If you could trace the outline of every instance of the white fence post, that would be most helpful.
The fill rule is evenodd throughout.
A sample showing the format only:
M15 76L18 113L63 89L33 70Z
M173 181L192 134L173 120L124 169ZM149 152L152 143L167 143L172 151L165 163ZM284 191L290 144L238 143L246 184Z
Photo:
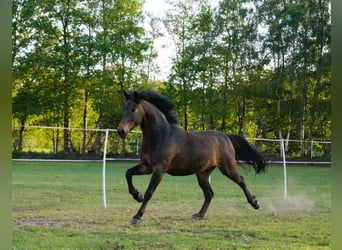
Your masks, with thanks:
M284 143L284 139L280 139L281 146L281 150L283 161L283 165L284 181L284 197L286 200L287 196L287 178L286 163L285 148Z
M106 165L106 153L107 149L108 135L109 130L107 129L106 128L105 137L104 147L103 164L102 178L103 198L103 204L105 209L107 207L106 200L106 185L105 181Z

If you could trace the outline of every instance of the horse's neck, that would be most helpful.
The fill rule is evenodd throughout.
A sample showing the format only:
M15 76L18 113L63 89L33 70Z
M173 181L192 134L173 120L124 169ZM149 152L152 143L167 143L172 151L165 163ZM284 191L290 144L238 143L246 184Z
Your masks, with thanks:
M152 137L160 136L160 132L163 130L171 128L170 127L170 125L165 116L162 112L153 105L146 101L142 101L142 103L145 114L143 121L141 124L142 132L143 132L143 136L147 138Z

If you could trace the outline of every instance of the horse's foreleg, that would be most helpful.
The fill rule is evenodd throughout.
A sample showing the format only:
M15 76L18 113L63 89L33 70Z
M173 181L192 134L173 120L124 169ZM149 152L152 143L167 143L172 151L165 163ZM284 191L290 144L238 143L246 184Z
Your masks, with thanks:
M197 219L197 218L201 219L204 218L205 214L214 195L214 193L209 183L209 178L210 172L206 173L197 174L197 177L198 183L202 190L204 194L205 199L200 211L192 216L193 218Z
M126 178L128 186L129 192L133 197L133 198L139 202L141 202L145 199L144 198L143 194L138 192L137 190L134 186L132 181L132 177L133 175L137 175L150 174L152 171L152 169L141 164L139 164L131 168L126 171Z
M137 225L144 213L146 206L148 202L151 198L154 192L161 180L165 172L162 168L162 167L159 166L158 168L157 166L153 172L149 185L145 193L144 198L142 204L140 208L136 214L132 219L130 223L133 225Z

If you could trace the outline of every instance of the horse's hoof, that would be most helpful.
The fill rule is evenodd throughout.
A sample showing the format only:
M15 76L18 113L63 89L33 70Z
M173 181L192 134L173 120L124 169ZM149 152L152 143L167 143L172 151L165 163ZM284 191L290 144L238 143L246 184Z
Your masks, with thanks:
M142 193L138 193L138 194L134 196L134 199L140 203L143 202L144 198L144 195Z
M139 221L139 219L135 218L133 218L130 222L131 225L136 225L134 226L138 225Z
M259 205L256 200L255 203L252 205L254 209L257 209L255 210L259 209L260 206Z
M250 204L254 209L259 209L260 206L259 205L256 199L255 200L255 195L254 197L253 195L251 200L248 200L248 201Z
M203 219L204 216L200 215L202 214L197 213L192 215L192 219Z

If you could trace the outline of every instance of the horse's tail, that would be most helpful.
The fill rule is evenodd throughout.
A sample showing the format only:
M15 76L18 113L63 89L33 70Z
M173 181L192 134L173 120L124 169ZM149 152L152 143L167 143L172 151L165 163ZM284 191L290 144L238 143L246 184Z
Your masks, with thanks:
M254 169L257 174L265 172L267 164L267 161L263 155L250 145L244 137L239 135L234 134L230 134L228 135L227 135L232 143L235 150L235 156L236 160L241 160L245 161L254 168Z

